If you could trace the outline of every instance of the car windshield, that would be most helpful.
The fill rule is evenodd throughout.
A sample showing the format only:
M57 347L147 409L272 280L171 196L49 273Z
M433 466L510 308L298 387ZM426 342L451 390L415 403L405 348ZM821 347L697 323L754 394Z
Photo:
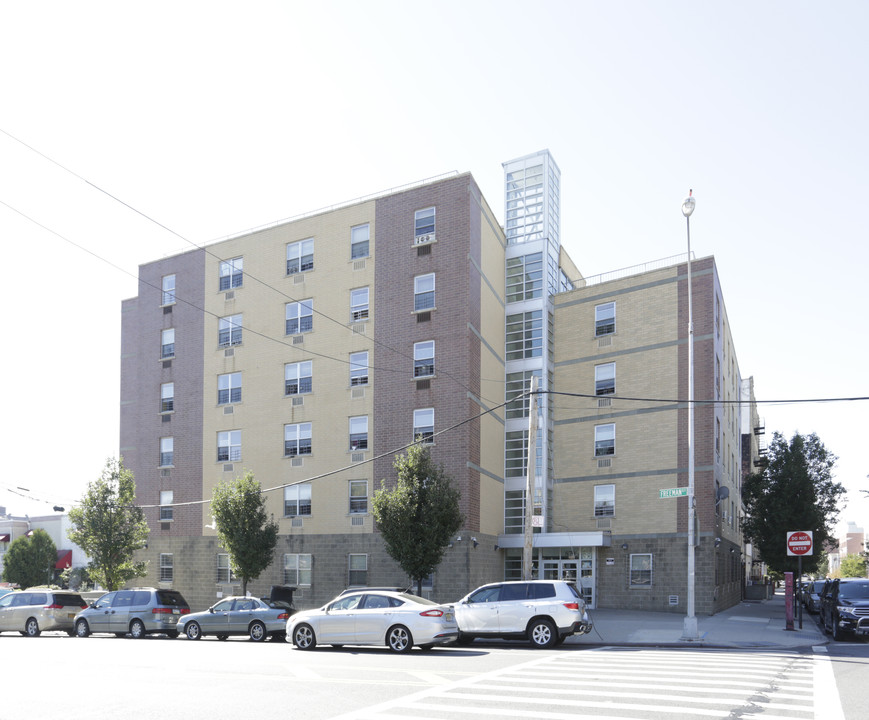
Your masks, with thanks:
M858 582L840 583L839 596L841 598L856 599L869 599L869 581L864 582Z
M187 604L183 597L179 592L170 590L157 590L157 601L159 605L178 606L186 606Z
M822 590L825 583L824 581L816 581L810 585L810 592L814 594L819 594Z

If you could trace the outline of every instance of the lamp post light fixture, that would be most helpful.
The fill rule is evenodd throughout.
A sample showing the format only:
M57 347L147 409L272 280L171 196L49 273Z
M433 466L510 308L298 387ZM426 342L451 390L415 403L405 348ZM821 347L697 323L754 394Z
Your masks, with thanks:
M696 202L692 194L694 190L689 190L689 196L683 200L681 210L686 219L687 235L687 289L688 311L688 429L687 437L688 453L688 536L687 559L687 591L686 596L687 612L684 620L682 641L698 641L698 625L695 613L695 499L694 382L694 338L692 294L690 227L690 217L694 210Z

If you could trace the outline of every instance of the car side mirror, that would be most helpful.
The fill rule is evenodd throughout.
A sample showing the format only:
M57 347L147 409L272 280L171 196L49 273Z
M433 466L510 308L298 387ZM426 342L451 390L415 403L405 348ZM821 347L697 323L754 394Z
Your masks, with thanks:
M212 614L215 612L213 607L210 607L209 609L209 613L213 613Z

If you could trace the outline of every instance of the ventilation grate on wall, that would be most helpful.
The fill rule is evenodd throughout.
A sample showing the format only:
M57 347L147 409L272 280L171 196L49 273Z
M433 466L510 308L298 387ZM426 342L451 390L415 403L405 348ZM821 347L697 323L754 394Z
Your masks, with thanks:
M365 396L365 388L351 388L351 399L363 399Z
M292 519L291 526L295 528L302 527L303 527L303 519L300 517L293 517Z
M668 603L670 606L674 606L678 605L679 601L679 596L677 595L670 595L668 599Z
M292 398L292 405L295 406L300 406L304 405L304 399L305 398L296 396Z
M431 379L425 379L423 380L418 380L416 383L416 390L429 390L431 387Z
M172 360L164 360L162 364L163 369L168 369L172 367Z
M171 477L171 470L169 469L162 469L161 472L161 477L162 477L166 478Z
M235 296L235 292L233 291L227 291L224 296L226 301L234 300Z
M426 256L431 255L432 248L431 244L425 244L417 247L417 251L418 257Z
M351 517L351 526L364 526L364 516L359 515L355 515Z
M357 463L359 462L363 462L364 460L364 453L359 452L361 453L351 453L351 462Z
M168 305L170 306L164 306L163 311L164 315L168 314L172 314L173 310L173 305Z
M234 469L234 465L232 464L224 464L223 469L224 472L232 472Z
M598 468L610 468L612 465L612 461L609 457L605 459L598 459Z
M163 414L161 417L161 421L162 423L166 423L171 421L171 414Z
M224 350L225 357L230 357L234 356L234 349L232 348L228 348Z
M357 323L351 325L352 332L359 334L365 334L366 323Z
M353 266L353 271L364 270L366 267L366 260L362 259L363 260L358 260L354 261Z
M234 407L232 406L225 406L224 409L224 414L233 414L234 412Z
M612 345L612 336L605 336L607 337L602 337L598 339L598 347L608 347Z
M300 335L295 335L293 338L293 345L299 345L304 343L304 335L298 334Z
M611 529L612 523L610 518L598 518L596 521L596 529L600 530L604 530Z
M301 273L298 273L294 275L294 284L301 284L305 282L305 275Z
M424 311L426 312L421 312L416 315L417 323L426 322L431 320L431 311Z
M598 398L598 408L612 407L612 398Z
M300 458L293 458L291 462L291 466L294 467L302 467L303 465L303 460Z

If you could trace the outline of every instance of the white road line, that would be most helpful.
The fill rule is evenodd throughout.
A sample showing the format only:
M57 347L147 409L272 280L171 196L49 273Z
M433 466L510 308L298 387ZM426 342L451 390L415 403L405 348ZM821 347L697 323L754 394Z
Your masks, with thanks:
M815 652L814 677L815 694L814 699L814 716L816 720L844 720L844 715L830 657L826 646L815 646L811 649Z

